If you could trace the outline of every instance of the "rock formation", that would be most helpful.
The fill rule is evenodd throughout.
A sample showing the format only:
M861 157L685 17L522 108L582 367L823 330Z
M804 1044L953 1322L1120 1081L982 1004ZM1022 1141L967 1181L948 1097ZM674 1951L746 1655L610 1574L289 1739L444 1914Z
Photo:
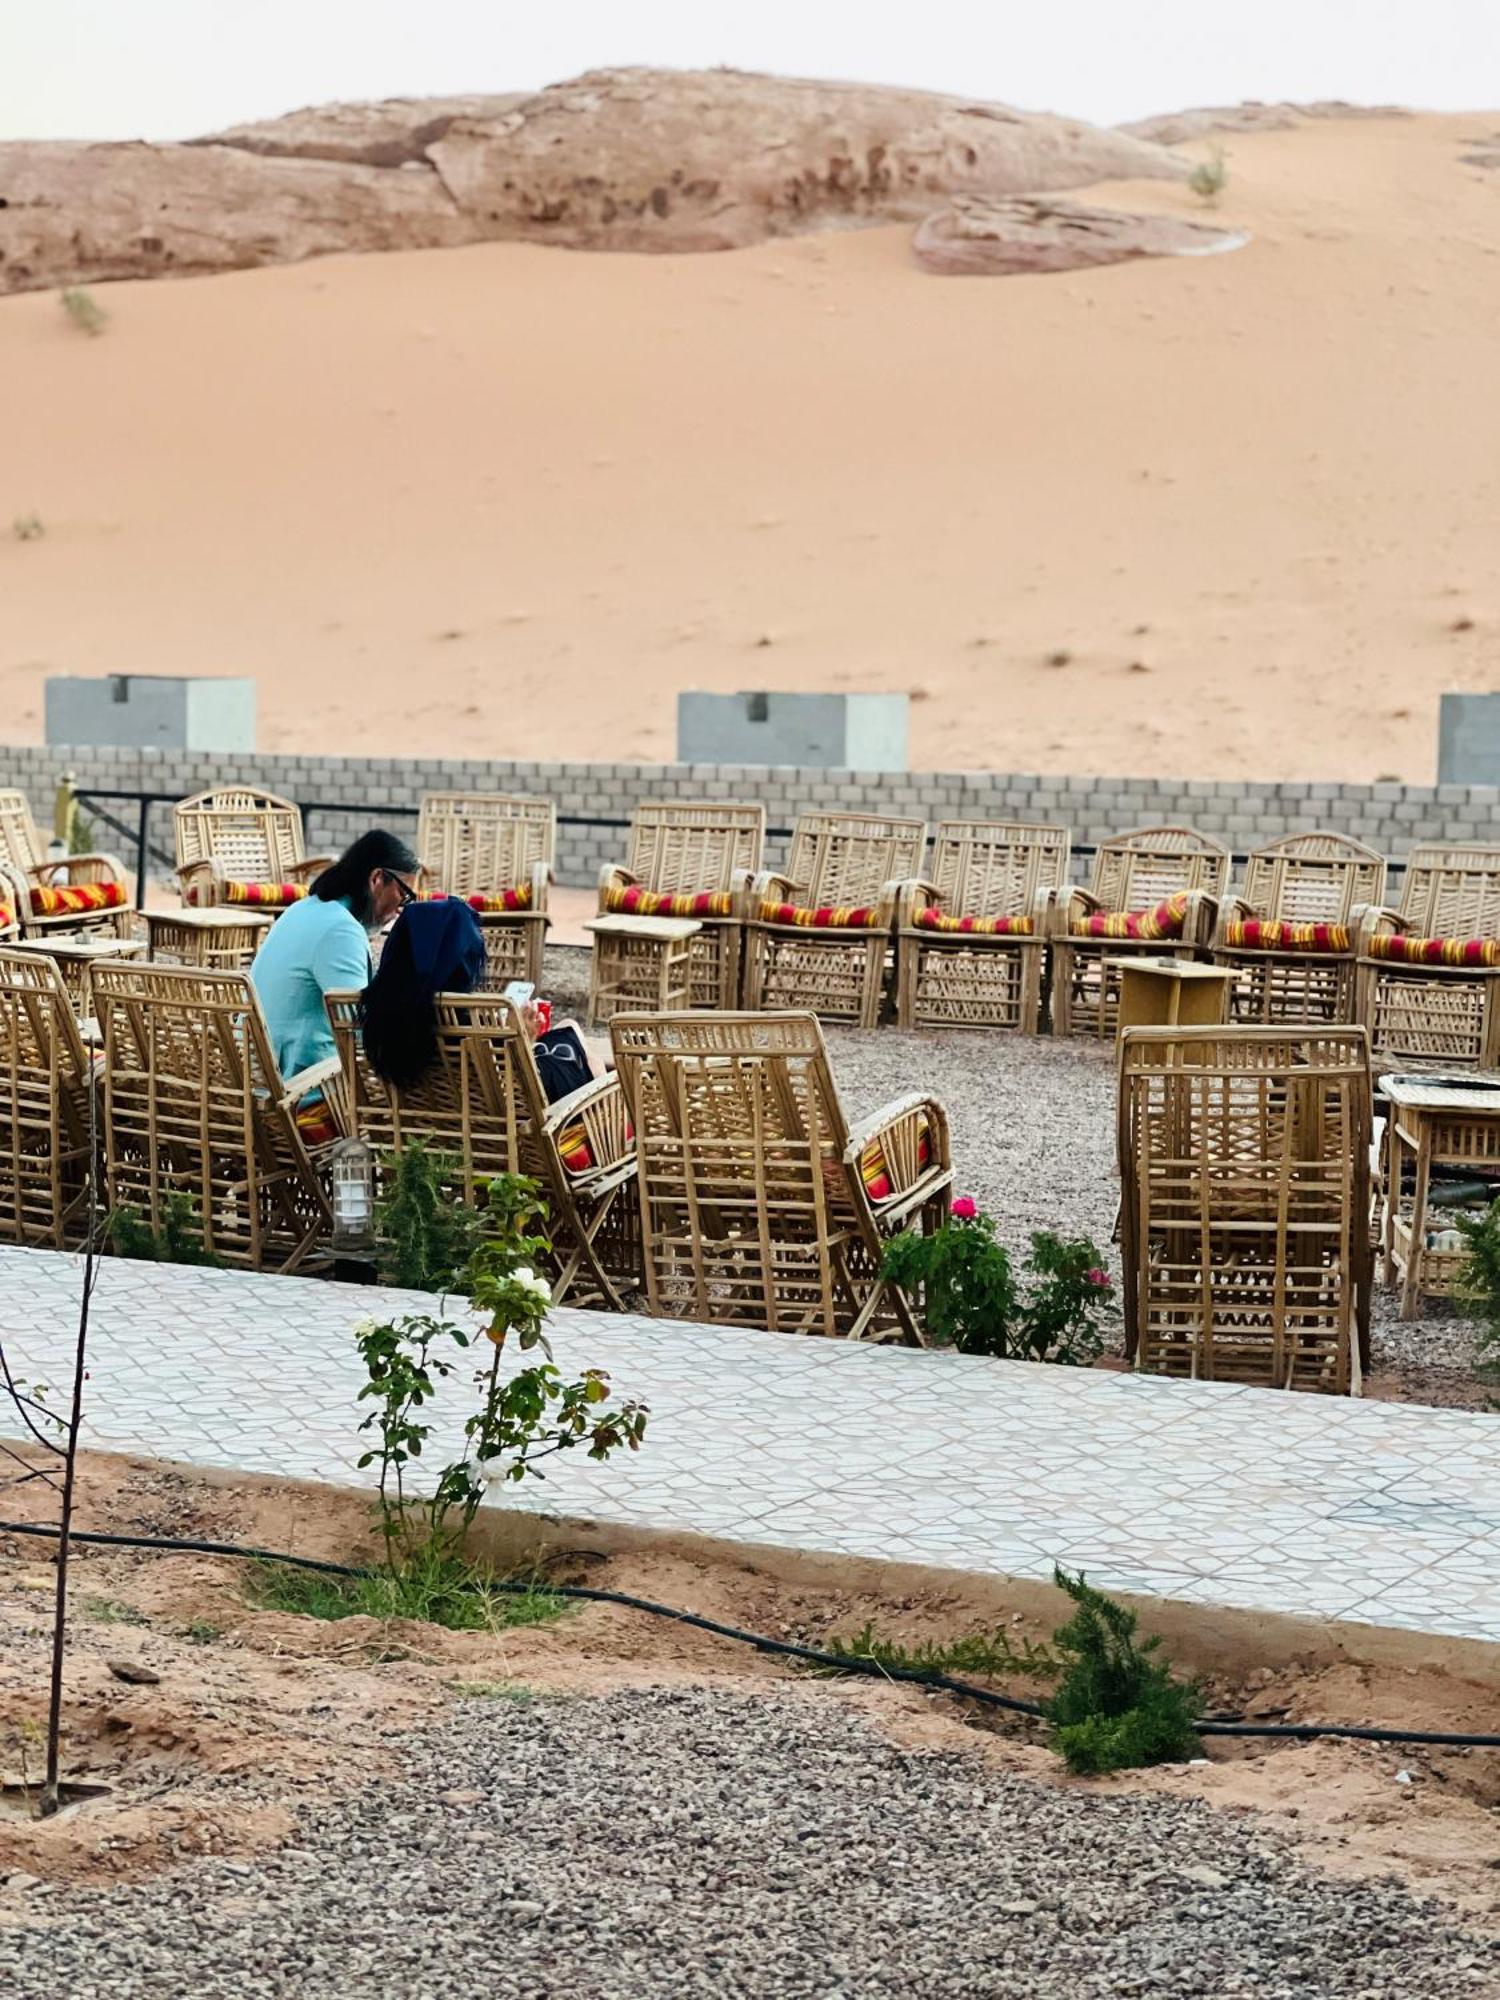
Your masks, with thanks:
M1232 134L1294 129L1304 120L1409 117L1404 108L1389 105L1359 106L1335 99L1302 103L1268 103L1252 100L1233 106L1201 108L1153 116L1121 125L1119 131L1169 147L1190 139L1221 133Z
M965 197L920 222L914 237L914 254L923 269L943 275L970 275L1057 272L1151 256L1202 255L1239 248L1247 235L1176 217L1131 214L1042 197L1014 197L997 201Z

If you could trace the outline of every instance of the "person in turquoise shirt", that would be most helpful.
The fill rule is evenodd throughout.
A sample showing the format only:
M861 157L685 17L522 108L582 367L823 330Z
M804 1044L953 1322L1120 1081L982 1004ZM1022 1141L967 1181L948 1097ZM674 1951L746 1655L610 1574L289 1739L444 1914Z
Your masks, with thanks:
M334 865L316 879L307 898L293 905L274 922L250 969L283 1080L335 1054L335 1042L323 1000L327 992L364 990L371 976L369 939L416 896L417 856L392 833L376 829L363 834Z

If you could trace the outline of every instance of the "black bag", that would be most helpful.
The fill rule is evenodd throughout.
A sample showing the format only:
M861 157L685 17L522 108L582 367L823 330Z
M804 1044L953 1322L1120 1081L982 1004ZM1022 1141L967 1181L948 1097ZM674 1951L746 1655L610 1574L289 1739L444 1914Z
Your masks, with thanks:
M577 1030L570 1026L561 1026L538 1038L533 1046L537 1068L549 1103L554 1103L591 1081L593 1074L589 1058Z

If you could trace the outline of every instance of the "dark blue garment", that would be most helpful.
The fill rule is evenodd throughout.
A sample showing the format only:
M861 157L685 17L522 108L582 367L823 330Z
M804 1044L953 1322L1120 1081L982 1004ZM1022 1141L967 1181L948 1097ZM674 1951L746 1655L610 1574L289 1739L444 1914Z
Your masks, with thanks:
M476 915L465 903L452 897L432 902L411 902L401 913L386 942L377 971L365 993L362 1008L364 1050L372 1067L385 1081L401 1086L417 1083L435 1061L437 1046L435 996L440 993L473 991L485 969L484 937Z

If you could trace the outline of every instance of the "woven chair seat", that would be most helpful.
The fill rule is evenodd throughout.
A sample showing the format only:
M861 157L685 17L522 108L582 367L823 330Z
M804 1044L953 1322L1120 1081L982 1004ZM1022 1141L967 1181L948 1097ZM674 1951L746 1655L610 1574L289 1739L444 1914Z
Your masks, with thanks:
M864 930L885 928L881 911L872 907L822 906L817 908L767 900L760 905L760 919L763 923L815 929Z
M224 882L218 901L226 905L242 904L275 909L284 909L307 897L309 890L306 884L262 881L241 881L231 879ZM187 888L185 899L189 907L196 906L201 901L199 885L193 884Z
M1323 923L1299 923L1276 920L1248 919L1228 922L1224 929L1224 947L1230 949L1309 953L1346 953L1352 944L1347 925Z
M699 918L728 917L734 914L735 897L733 891L676 892L651 890L638 884L614 885L606 891L604 902L606 912L655 917Z
M1078 938L1134 939L1151 941L1178 938L1183 934L1190 897L1184 892L1168 898L1149 910L1117 912L1100 911L1072 920L1069 935Z
M1376 935L1369 940L1368 949L1371 958L1395 962L1485 968L1500 966L1500 938L1419 937L1408 935Z
M71 885L43 885L32 887L30 894L31 912L33 916L45 917L63 914L83 914L124 906L127 901L127 889L119 880Z
M917 910L914 921L916 928L943 933L958 933L970 935L1011 936L1032 936L1035 931L1035 920L1029 915L982 916L969 914L953 915L934 906Z

